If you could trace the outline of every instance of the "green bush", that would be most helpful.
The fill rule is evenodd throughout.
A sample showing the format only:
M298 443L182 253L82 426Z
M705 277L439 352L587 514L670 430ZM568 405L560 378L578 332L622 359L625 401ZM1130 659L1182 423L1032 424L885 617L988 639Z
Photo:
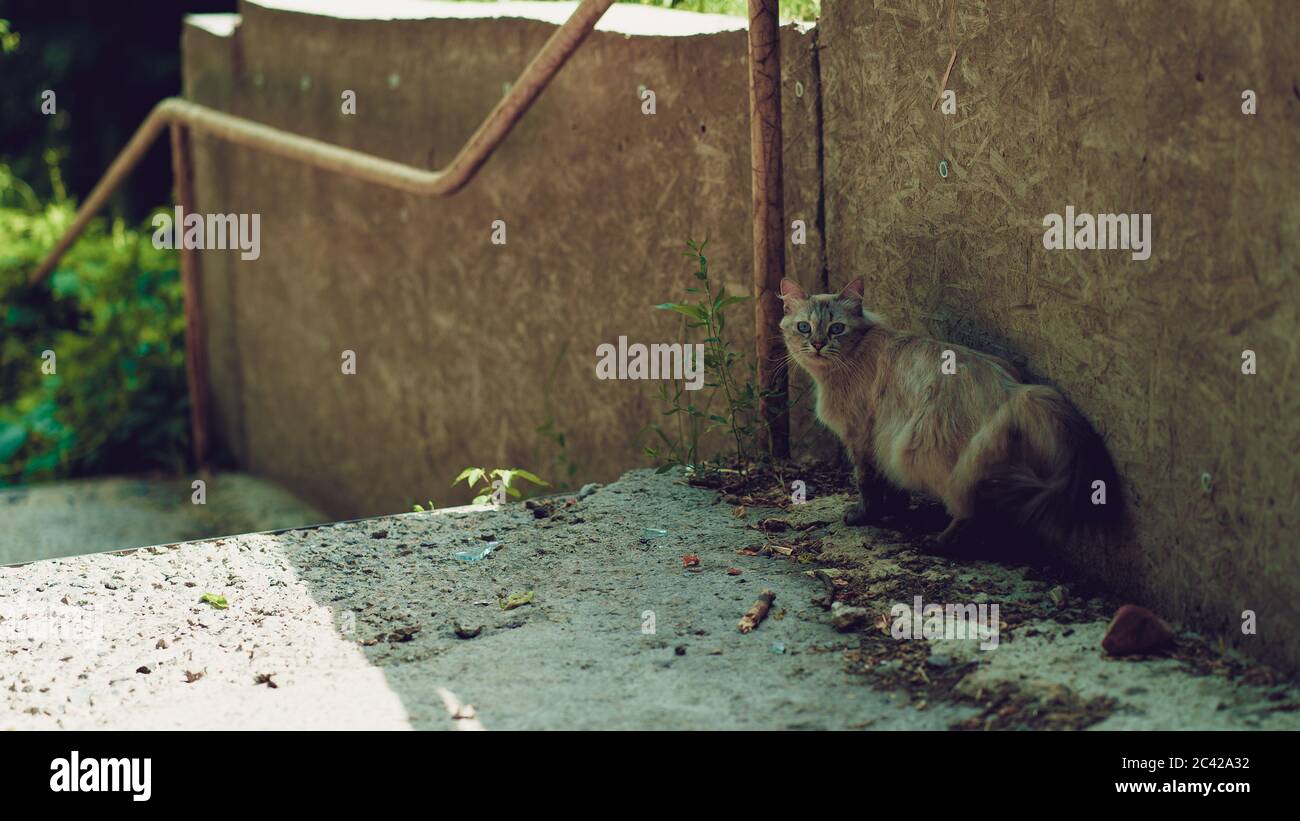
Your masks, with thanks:
M95 221L43 284L29 287L26 279L73 219L74 205L63 195L56 171L52 175L56 197L42 206L27 185L0 165L0 486L97 474L183 469L188 449L188 397L185 374L183 297L176 252L152 248L150 228ZM54 351L54 373L43 372L44 351Z

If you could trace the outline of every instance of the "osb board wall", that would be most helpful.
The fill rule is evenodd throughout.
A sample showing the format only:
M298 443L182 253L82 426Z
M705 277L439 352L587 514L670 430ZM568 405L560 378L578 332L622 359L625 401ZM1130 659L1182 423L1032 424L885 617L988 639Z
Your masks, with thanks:
M1190 3L894 0L825 0L820 31L828 258L833 286L863 273L871 304L904 326L1003 354L1061 387L1104 434L1124 476L1137 533L1121 547L1074 554L1073 563L1119 592L1293 668L1300 665L1300 545L1296 470L1300 441L1297 343L1300 93L1294 49L1300 38L1294 4L1279 2ZM1086 213L1150 213L1154 236L1150 260L1136 262L1127 251L1045 251L1042 219L1069 206ZM959 52L947 86L956 92L957 112L947 116L932 107L954 46ZM1242 636L1242 611L1257 613L1258 636ZM1258 114L1241 113L1244 89L1257 92ZM1258 374L1241 373L1245 348L1257 354ZM946 180L937 171L943 158L952 165Z
M646 423L663 419L653 383L595 380L596 349L601 343L677 341L680 317L651 307L686 296L694 268L682 255L687 239L709 237L710 272L731 293L749 293L752 279L746 37L740 31L699 37L634 37L598 32L589 38L466 190L444 201L409 196L199 137L194 151L199 210L261 214L261 258L250 262L222 252L202 254L217 434L242 467L279 480L338 518L396 511L431 498L440 506L470 500L449 484L463 466L524 467L554 479L556 449L538 434L548 394L581 481L604 481L649 462L641 452ZM246 3L235 34L220 38L191 25L184 36L186 94L194 100L268 124L425 168L445 166L554 30L550 24L520 19L365 21L274 11ZM817 277L823 268L819 222L817 98L811 36L783 31L787 217L808 223L808 244L787 247L789 269ZM743 350L753 343L752 308L733 308L732 336ZM343 89L356 91L357 116L340 113ZM656 114L642 114L641 85L656 92ZM357 374L341 375L343 350L357 352ZM493 220L506 223L507 244L491 244Z

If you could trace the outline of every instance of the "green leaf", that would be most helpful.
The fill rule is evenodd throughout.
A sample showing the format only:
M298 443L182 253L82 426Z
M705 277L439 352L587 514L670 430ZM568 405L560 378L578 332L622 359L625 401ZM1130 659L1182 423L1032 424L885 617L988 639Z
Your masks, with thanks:
M452 485L453 488L463 480L467 481L468 486L472 487L480 481L485 475L484 469L480 468L465 468L456 478Z
M209 593L204 593L200 598L200 603L207 603L216 609L228 609L229 605L226 596Z
M655 306L657 309L673 311L695 319L702 322L707 321L707 316L704 311L699 306L687 304L665 303Z
M540 486L549 486L547 482L530 472L516 467L515 474L524 479Z

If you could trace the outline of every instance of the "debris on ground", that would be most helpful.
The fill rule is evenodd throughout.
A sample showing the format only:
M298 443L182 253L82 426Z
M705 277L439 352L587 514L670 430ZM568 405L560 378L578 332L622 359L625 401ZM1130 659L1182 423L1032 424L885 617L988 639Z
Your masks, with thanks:
M755 629L767 616L776 595L771 589L764 589L760 595L757 601L751 606L738 623L738 628L741 633L748 633Z
M815 604L824 609L832 609L835 603L836 595L836 586L830 574L820 568L810 572L813 577L823 584L825 592L823 597L815 598L810 601Z
M400 627L388 635L387 641L391 643L410 642L420 630L422 625L418 625Z
M870 618L870 612L864 608L845 605L841 602L835 601L831 603L832 624L837 631L842 632L854 631L866 624Z
M681 557L682 565L685 568L696 567L700 565L700 557L696 554L688 554Z
M1300 727L1300 691L1291 677L1173 624L1178 639L1161 655L1111 656L1098 646L1119 606L1084 581L1050 567L937 558L919 550L923 507L888 527L845 527L840 516L853 500L848 470L786 465L783 473L665 474L634 470L583 501L539 519L522 503L469 507L144 549L0 568L0 615L5 629L43 630L51 608L95 614L110 641L79 647L56 641L16 643L0 668L0 729L338 728L454 729L448 698L471 695L483 725L491 729L947 729L1295 729ZM927 605L996 606L997 647L981 648L979 639L892 636L891 613L899 603L914 613L916 595ZM769 602L760 638L730 632L758 590L773 591L785 607ZM223 590L231 606L204 624L192 612L198 592ZM477 566L447 560L453 551L478 549L497 538L505 546ZM854 629L837 633L831 609L837 603L869 613ZM249 680L271 669L284 693L249 699ZM546 590L532 611L500 613L512 592ZM690 552L705 569L675 570L670 557ZM806 503L787 492L795 479L809 486ZM186 670L204 671L201 688L186 683ZM409 626L431 620L440 627L415 633ZM729 515L737 504L749 508L744 520ZM155 675L128 675L144 662Z
M1103 697L1084 699L1063 685L1051 685L1035 690L1023 690L1005 683L991 692L977 694L972 700L980 703L982 708L979 714L956 723L950 729L983 731L1009 729L1080 730L1097 723L1107 717L1116 708L1114 699Z
M200 603L206 603L217 609L228 609L229 605L226 596L209 593L204 593L200 598Z
M1064 586L1058 585L1049 590L1049 597L1057 608L1065 606L1067 599L1067 593Z
M453 621L453 627L456 637L463 640L467 640L475 638L480 635L483 629L483 625L471 629L463 627L458 621Z
M512 610L521 606L529 604L534 600L534 591L526 591L528 592L511 594L507 598L500 602L500 608L504 611Z
M495 541L490 541L485 544L476 548L454 552L452 556L459 560L469 562L476 562L485 558L499 547L499 543Z
M254 685L265 685L269 688L273 689L277 689L279 685L273 680L274 673L263 673L255 675L254 679Z
M530 499L525 502L526 509L530 510L535 518L539 519L548 518L554 513L556 505L555 501L551 499Z

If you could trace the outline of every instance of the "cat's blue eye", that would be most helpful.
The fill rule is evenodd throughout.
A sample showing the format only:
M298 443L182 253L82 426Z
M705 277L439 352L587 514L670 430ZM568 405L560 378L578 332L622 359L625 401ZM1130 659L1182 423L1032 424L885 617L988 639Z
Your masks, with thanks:
M811 325L807 322L799 322L796 327L799 333L805 334L809 334L811 331Z
M838 335L844 333L845 329L845 324L837 322L832 324L829 329L830 334L834 335Z

